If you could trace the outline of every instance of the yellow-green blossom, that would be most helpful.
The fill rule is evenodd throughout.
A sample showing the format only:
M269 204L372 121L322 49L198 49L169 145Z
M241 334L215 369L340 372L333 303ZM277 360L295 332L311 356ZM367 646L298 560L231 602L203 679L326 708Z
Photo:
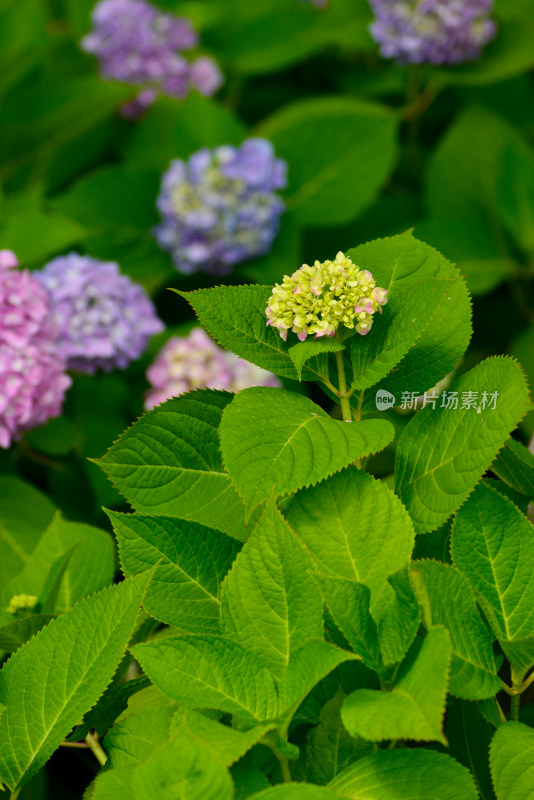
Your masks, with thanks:
M38 602L38 598L36 596L25 594L20 594L12 597L6 611L12 614L15 614L20 611L30 611L34 609Z
M316 262L312 266L305 264L290 276L285 275L282 284L276 284L269 299L266 311L268 325L275 327L284 341L290 328L303 342L309 334L318 338L324 336L334 336L339 327L343 326L364 335L371 329L374 314L377 310L382 313L381 306L387 303L387 293L384 288L378 287L370 271L361 269L339 251L334 261Z

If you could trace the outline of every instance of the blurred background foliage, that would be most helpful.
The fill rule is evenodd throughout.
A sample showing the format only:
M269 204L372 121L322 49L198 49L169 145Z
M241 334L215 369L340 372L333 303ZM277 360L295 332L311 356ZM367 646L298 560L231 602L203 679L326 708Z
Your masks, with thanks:
M0 470L38 485L70 519L103 524L101 505L120 507L120 497L87 458L100 455L141 412L148 364L172 333L188 331L193 322L189 306L166 288L192 289L221 282L271 284L306 261L329 258L364 241L414 228L416 234L459 264L473 296L474 338L461 370L491 353L513 353L534 382L534 148L534 0L496 0L497 36L477 61L452 68L405 68L381 59L367 28L372 17L367 0L332 0L325 10L297 0L159 0L157 6L189 18L202 36L202 52L217 59L226 81L213 99L192 93L183 102L161 96L138 122L122 119L117 109L136 94L135 87L99 78L97 60L80 49L79 41L89 31L93 0L0 0L0 247L14 250L25 267L40 268L54 256L73 250L119 263L123 272L145 285L168 329L153 340L149 352L123 372L76 376L61 417L30 433L10 451L0 451ZM172 158L187 158L201 147L240 143L248 136L266 136L290 166L281 230L268 256L240 264L222 281L201 273L182 277L152 236L160 178ZM376 465L377 475L391 472L391 450ZM533 413L521 424L525 440L534 430Z

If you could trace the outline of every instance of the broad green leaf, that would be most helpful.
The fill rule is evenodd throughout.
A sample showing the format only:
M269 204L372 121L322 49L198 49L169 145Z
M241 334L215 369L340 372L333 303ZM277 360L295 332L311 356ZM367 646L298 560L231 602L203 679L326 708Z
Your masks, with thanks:
M140 125L136 126L126 142L126 158L137 168L150 168L161 172L167 169L172 159L187 159L194 152L203 147L215 147L222 144L239 145L244 137L245 129L241 122L222 104L196 94L191 94L179 103L168 97L160 96Z
M227 767L231 766L256 744L263 736L273 728L273 723L268 723L256 726L247 731L236 730L192 709L181 708L176 713L171 726L171 736L179 735L182 737L186 736L202 746Z
M534 729L522 723L509 721L506 725L502 725L495 733L490 747L490 767L497 800L531 800L534 796Z
M271 675L267 669L258 664L256 656L236 642L213 636L198 635L170 637L157 641L136 645L133 649L134 655L156 686L172 699L192 708L212 708L234 714L248 721L264 721L275 716L277 707L277 696Z
M360 738L355 738L350 735L343 724L341 717L341 706L345 695L339 690L335 697L326 703L321 712L318 725L310 730L307 737L306 754L306 772L312 782L322 784L326 784L333 780L341 771L355 761L370 753L372 749L372 744Z
M314 687L333 670L342 663L348 661L353 661L357 658L354 654L323 641L309 641L293 654L284 677L278 686L279 698L278 715L293 715L300 704Z
M133 776L135 767L123 767L116 769L109 769L106 771L100 772L95 780L91 785L84 796L84 800L115 800L119 797L123 800L134 800L132 785Z
M430 404L416 414L403 431L398 442L395 467L397 493L406 506L414 522L416 532L423 533L433 531L449 518L465 500L493 460L513 429L531 406L527 385L520 367L510 358L496 357L485 360L460 378L452 387L458 394L458 409L443 407L439 400L435 409ZM461 407L466 397L475 401L472 407ZM489 396L495 396L495 409Z
M423 335L425 330L430 323L434 313L439 312L440 305L448 299L454 280L429 277L416 282L401 291L393 291L383 311L383 317L377 320L373 327L371 336L354 336L349 339L347 349L347 358L350 363L352 374L351 388L361 391L373 386L386 377Z
M220 532L195 523L171 517L134 514L124 514L108 511L117 538L122 566L126 575L138 574L151 566L156 566L154 576L144 600L144 609L157 619L190 633L217 633L219 629L220 589L223 580L238 552L238 543Z
M43 208L32 195L23 205L22 198L18 198L16 203L6 203L0 228L0 248L13 248L24 265L39 265L58 252L81 242L86 234L86 230L77 221L62 213ZM26 234L30 228L34 234L30 237Z
M345 701L342 712L342 718L349 733L371 741L381 741L389 739L407 739L419 741L437 741L447 745L442 729L451 655L451 646L448 632L443 628L435 626L428 631L426 639L422 642L416 642L403 664L391 691L356 690Z
M80 542L76 542L73 546L57 559L52 566L46 578L40 593L39 602L39 610L45 614L53 614L58 611L58 599L62 583L68 566L73 555Z
M167 514L208 525L241 540L248 536L243 505L224 471L220 456L217 432L223 408L233 399L230 393L208 390L199 390L168 401L144 415L125 432L103 457L96 462L137 512L152 514Z
M32 595L41 596L48 577L54 567L61 569L60 560L71 552L68 563L63 564L63 575L56 602L56 610L65 610L71 607L81 598L101 589L112 582L115 566L113 541L107 532L89 525L67 521L58 512L39 541L25 567L15 578L5 585L0 596L7 603L13 595L25 593Z
M471 771L480 794L483 800L496 800L493 792L488 760L489 746L494 729L487 721L482 714L478 704L472 702L456 700L450 704L447 711L446 730L450 754Z
M431 561L415 561L411 570L416 590L423 608L423 618L426 626L441 625L449 630L452 646L451 677L449 691L458 697L470 700L482 699L493 696L501 689L501 681L498 677L492 643L493 639L481 619L467 578L452 566Z
M375 392L383 388L395 395L398 404L404 391L421 393L433 386L451 371L466 349L472 332L470 299L464 282L457 268L436 250L413 236L411 230L399 235L369 242L348 251L348 255L362 268L369 269L379 284L388 290L388 304L402 316L391 323L395 326L392 337L382 325L375 345L373 342L375 331L368 337L355 337L352 343L355 385L364 388L379 380L374 389L364 400L363 410L375 410ZM419 294L429 301L426 317L421 316ZM392 359L403 358L394 371L384 377ZM366 356L368 349L377 359L376 369ZM443 283L448 289L438 298L439 286ZM428 281L433 286L428 295L425 287ZM410 317L409 309L412 304L413 312ZM389 314L387 305L383 314ZM384 348L379 357L378 348ZM371 370L366 378L365 369ZM410 302L410 292L415 294ZM415 331L410 331L410 325L415 327Z
M534 152L518 137L512 140L503 154L497 190L497 195L500 213L506 227L526 253L534 254L534 214L531 199L534 194ZM530 29L534 32L534 26Z
M258 657L259 662L267 666L274 677L282 678L294 652L311 639L323 637L323 602L313 577L313 565L306 551L290 529L273 502L269 502L249 539L238 556L223 583L221 605L221 628L226 635L246 647Z
M331 419L325 411L303 395L276 388L258 387L242 390L224 412L220 428L221 449L225 466L238 492L243 498L249 513L272 494L282 496L312 484L347 466L355 460L383 449L393 438L394 431L390 423L384 420L374 420L350 423Z
M302 377L302 370L304 366L311 358L341 351L344 349L344 345L338 340L334 338L323 337L318 339L310 339L291 346L287 352L290 357L297 370L299 381ZM325 375L328 377L328 370Z
M303 783L293 783L277 785L253 795L253 800L339 800L339 794L326 787Z
M46 496L30 484L10 475L1 475L0 480L0 585L17 575L27 563L41 535L49 525L55 512L55 506Z
M384 609L379 621L378 630L378 640L382 660L385 666L396 664L405 656L413 642L418 631L421 617L420 609L411 584L408 568L404 568L388 577L388 581L393 591L393 595Z
M172 720L177 708L177 704L161 693L154 687L150 686L133 695L128 702L128 706L107 733L104 742L105 749L108 754L110 766L114 769L134 766L145 761L148 755L169 738Z
M384 800L388 798L399 800L467 800L477 800L478 795L472 777L467 769L446 754L424 749L389 750L377 752L362 759L345 770L330 784L331 789L344 797L360 800Z
M289 347L272 327L268 327L265 310L272 291L272 286L221 286L184 293L180 293L191 305L203 326L220 345L253 363L283 377L298 380L297 370L288 353ZM314 380L316 376L308 369L304 368L301 375L304 380Z
M12 791L26 783L45 763L71 729L96 701L110 680L122 656L134 625L149 578L145 573L79 602L75 607L50 623L10 658L0 671L0 702L7 707L0 726L0 782L5 782Z
M381 664L378 642L377 626L370 612L370 600L371 594L369 588L362 583L334 578L323 578L320 584L326 602L334 620L356 654L360 656L368 668L379 671Z
M531 524L506 497L487 486L481 484L458 513L453 529L452 542L452 552L454 563L468 579L495 635L503 642L519 640L534 636L534 530Z
M276 112L257 127L255 133L272 141L277 154L289 162L289 187L286 193L286 204L303 225L332 225L347 222L363 211L375 198L393 168L396 155L397 118L383 107L347 97L301 100Z
M186 736L177 736L157 748L148 759L137 768L132 780L133 797L137 800L152 800L156 797L160 800L233 800L233 785L228 771L213 754Z
M515 439L510 438L506 443L491 466L491 470L511 487L529 498L534 498L534 454Z
M53 616L46 614L34 614L29 616L14 620L0 626L0 651L13 652L30 639L42 628L52 620Z
M297 493L287 506L286 515L290 524L307 546L324 576L341 578L366 584L371 591L371 611L379 615L382 600L393 594L386 578L407 564L413 547L414 533L410 518L399 500L384 484L354 467L350 467L309 489Z

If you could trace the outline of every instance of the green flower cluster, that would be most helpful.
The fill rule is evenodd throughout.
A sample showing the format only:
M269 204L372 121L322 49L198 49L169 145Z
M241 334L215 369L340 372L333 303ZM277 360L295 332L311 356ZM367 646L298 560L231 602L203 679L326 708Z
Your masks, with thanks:
M382 313L381 306L387 303L387 291L383 288L377 287L371 271L361 269L339 251L334 261L315 262L313 266L305 264L290 276L285 275L282 284L276 284L269 299L266 311L268 325L275 327L285 342L289 328L303 341L312 333L317 338L324 336L334 336L340 325L364 335L371 329L374 314L377 310Z

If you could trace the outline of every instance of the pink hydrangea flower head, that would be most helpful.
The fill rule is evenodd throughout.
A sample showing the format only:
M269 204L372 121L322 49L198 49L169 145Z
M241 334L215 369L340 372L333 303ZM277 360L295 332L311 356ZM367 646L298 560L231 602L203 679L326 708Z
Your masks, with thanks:
M38 280L28 271L16 269L17 259L11 251L0 251L0 447L7 448L25 432L43 424L50 418L60 415L65 394L71 383L71 379L65 372L66 366L64 358L58 351L56 340L57 331L52 319L50 299Z

